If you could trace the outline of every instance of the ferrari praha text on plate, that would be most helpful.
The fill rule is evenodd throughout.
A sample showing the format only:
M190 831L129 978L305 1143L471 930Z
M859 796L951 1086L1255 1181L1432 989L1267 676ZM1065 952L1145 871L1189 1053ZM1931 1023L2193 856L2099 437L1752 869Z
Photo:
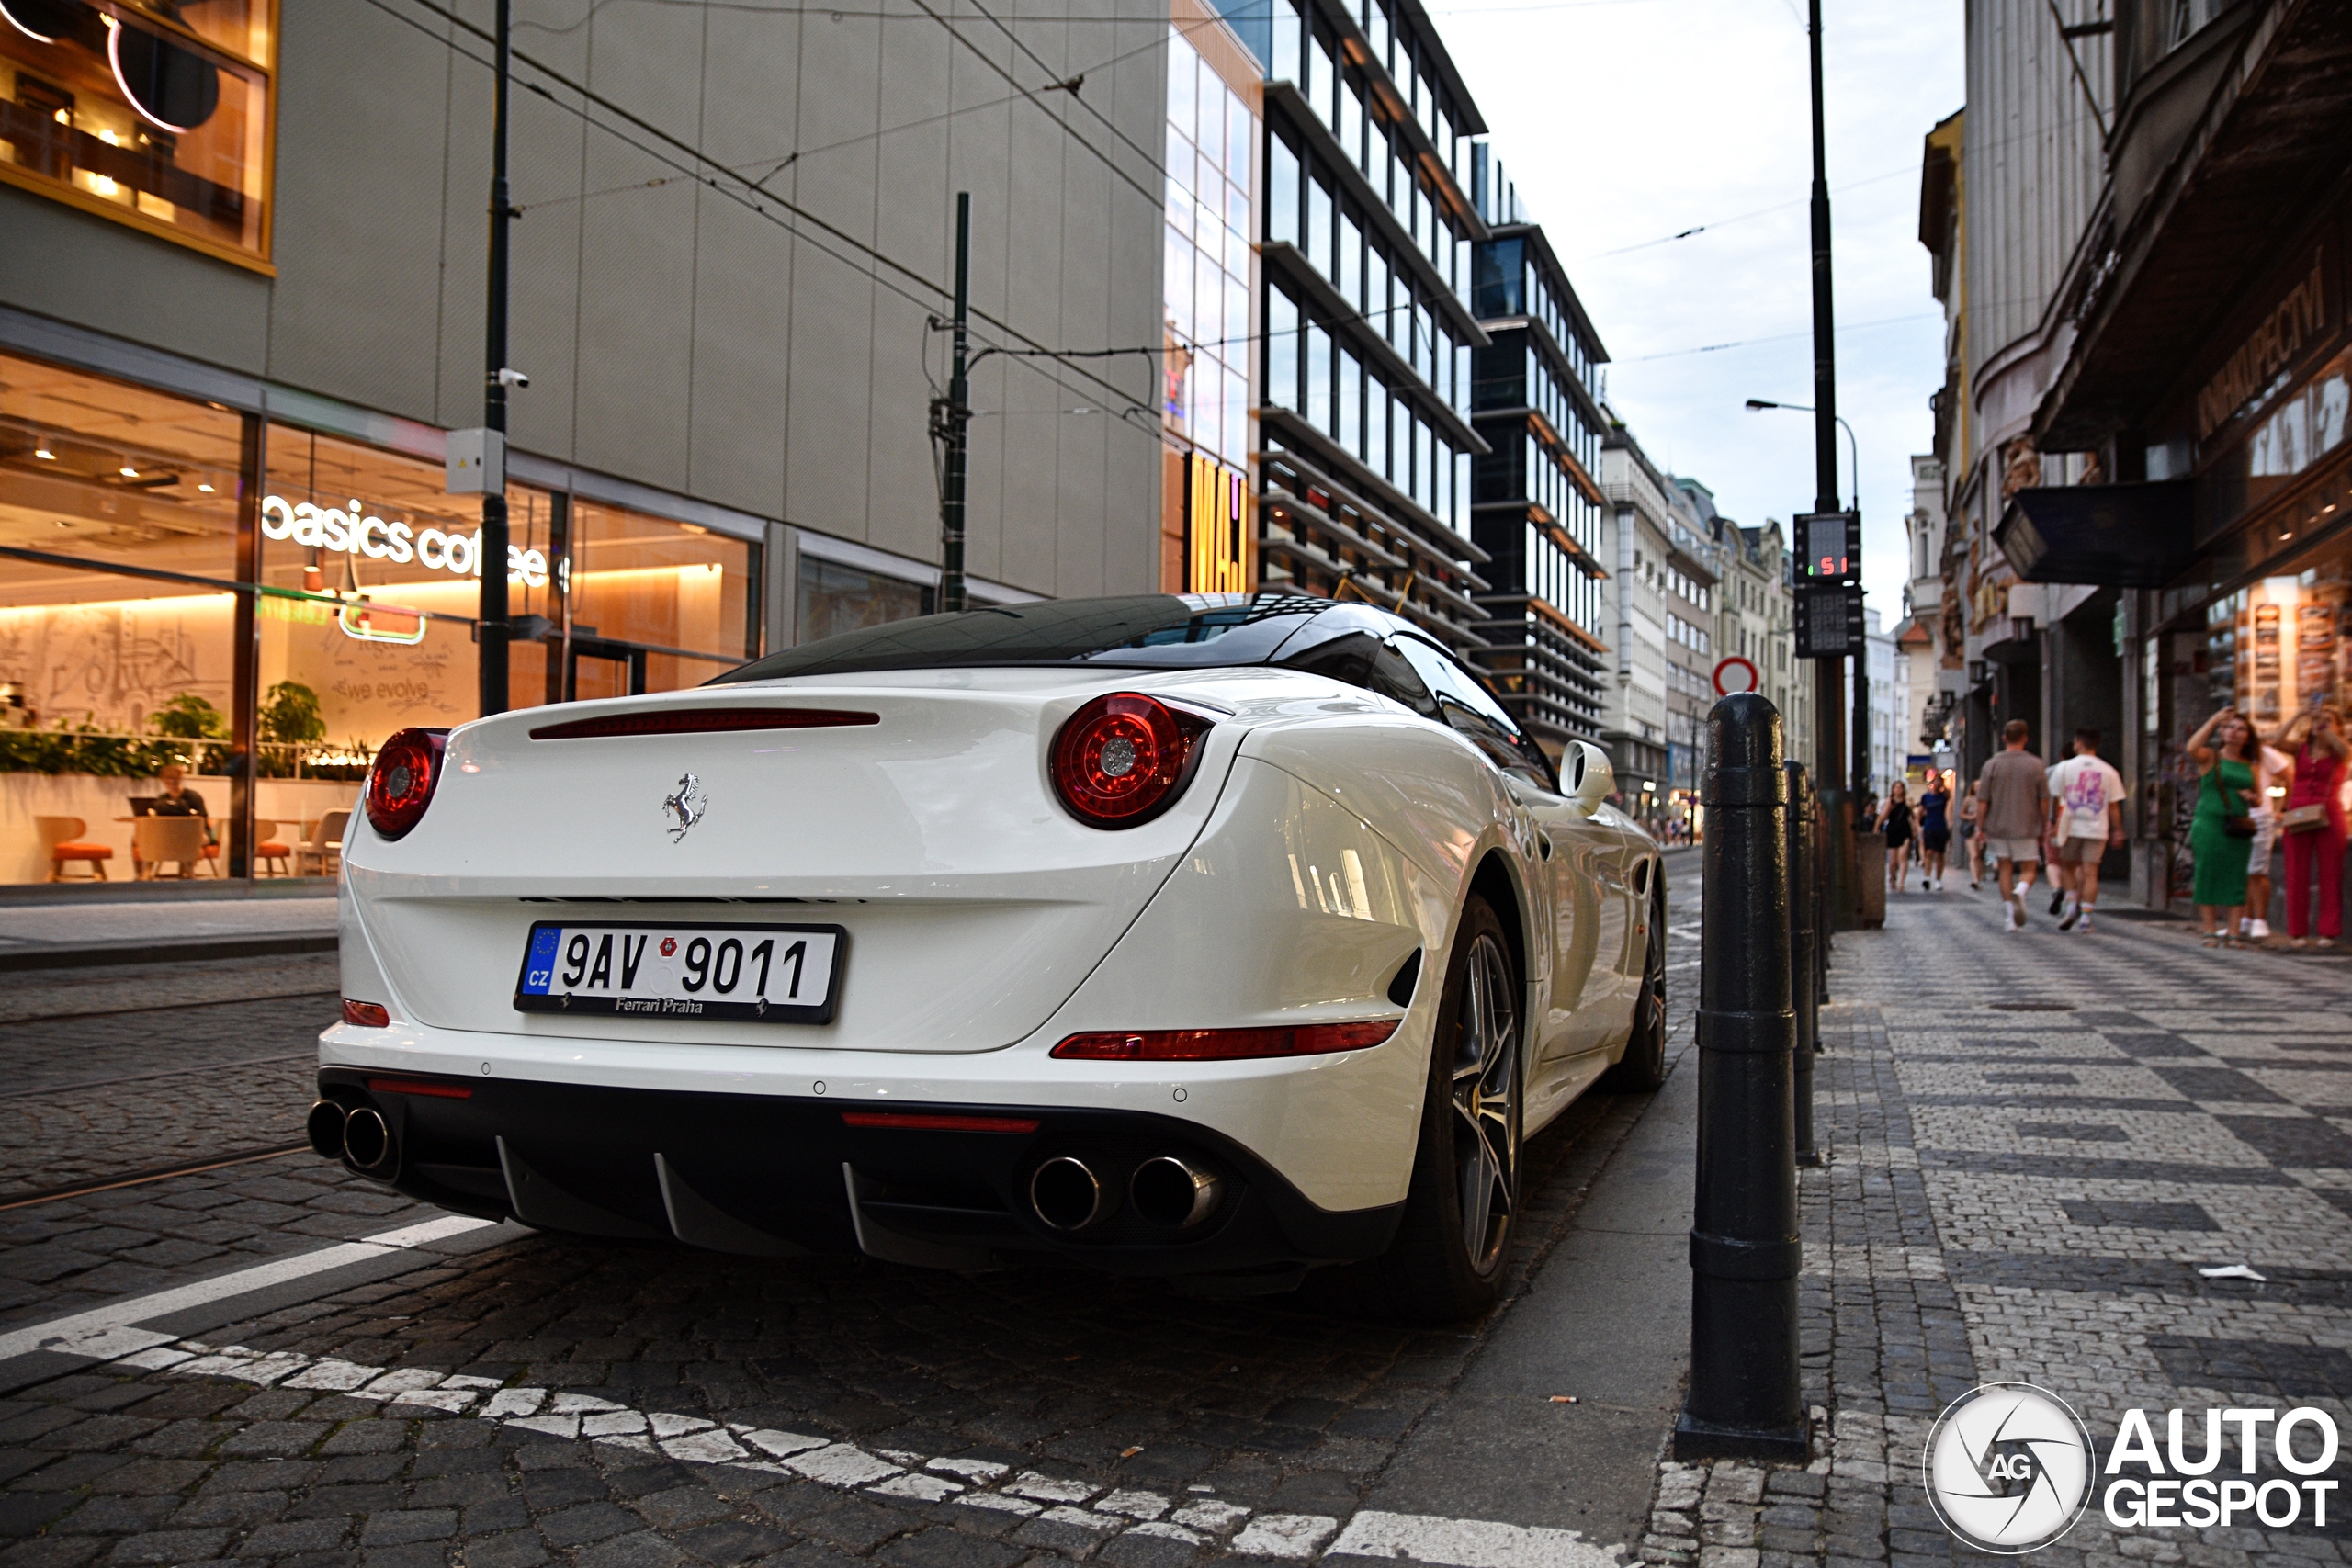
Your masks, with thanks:
M827 925L627 925L534 923L527 939L514 1006L519 1010L741 1020L820 1024L831 1022L844 948L842 927Z

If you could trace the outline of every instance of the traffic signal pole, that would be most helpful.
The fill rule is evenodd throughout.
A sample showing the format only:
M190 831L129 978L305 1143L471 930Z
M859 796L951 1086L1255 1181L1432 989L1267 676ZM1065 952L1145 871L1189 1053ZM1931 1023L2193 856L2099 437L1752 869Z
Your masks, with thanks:
M1811 223L1817 513L1838 513L1831 210L1826 177L1821 0L1809 0L1812 152ZM1859 923L1859 892L1852 840L1860 793L1838 787L1848 775L1845 739L1847 699L1843 660L1834 658L1814 659L1815 687L1814 712L1815 767L1831 836L1835 923L1849 930ZM1867 724L1867 651L1856 658L1855 713ZM1867 730L1857 727L1855 777L1867 784ZM1859 536L1850 543L1859 555Z

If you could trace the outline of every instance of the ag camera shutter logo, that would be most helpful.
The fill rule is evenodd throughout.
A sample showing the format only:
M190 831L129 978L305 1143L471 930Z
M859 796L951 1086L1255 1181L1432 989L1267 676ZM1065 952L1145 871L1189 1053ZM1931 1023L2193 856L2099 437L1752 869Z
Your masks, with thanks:
M1957 1538L1989 1554L2023 1554L2051 1545L2075 1526L2089 1502L2095 1469L2091 1435L2079 1416L2060 1398L2030 1383L1999 1382L1975 1388L1946 1409L1928 1436L1923 1463L1926 1490L1938 1517Z

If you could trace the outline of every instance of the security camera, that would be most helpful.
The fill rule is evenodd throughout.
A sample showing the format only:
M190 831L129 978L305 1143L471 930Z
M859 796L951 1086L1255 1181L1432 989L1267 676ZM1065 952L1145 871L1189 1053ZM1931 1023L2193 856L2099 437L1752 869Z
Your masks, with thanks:
M527 388L530 384L528 375L508 367L495 372L496 382L502 387L517 388Z

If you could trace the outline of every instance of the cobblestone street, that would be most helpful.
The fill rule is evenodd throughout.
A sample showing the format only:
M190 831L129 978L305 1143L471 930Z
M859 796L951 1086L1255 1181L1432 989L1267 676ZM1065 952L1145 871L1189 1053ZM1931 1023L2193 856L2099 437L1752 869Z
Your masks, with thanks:
M2127 1407L2313 1404L2352 1417L2352 971L2340 960L2202 950L2179 924L2107 918L2092 935L2000 931L1989 894L1896 897L1884 931L1839 937L1819 1081L1826 1168L1804 1171L1804 1355L1818 1456L1805 1467L1662 1462L1673 1399L1615 1406L1533 1365L1517 1335L1601 1329L1542 1320L1566 1299L1632 1302L1643 1280L1600 1279L1561 1297L1589 1197L1687 1089L1696 971L1694 864L1675 892L1676 1077L1657 1099L1591 1096L1534 1143L1511 1300L1484 1323L1417 1332L1365 1319L1328 1280L1292 1298L1201 1301L1148 1282L1022 1269L969 1278L853 1259L752 1260L486 1231L480 1251L410 1260L394 1277L279 1295L217 1330L111 1331L78 1367L0 1401L0 1568L208 1562L414 1568L875 1562L896 1568L1396 1558L1460 1568L1597 1568L1634 1560L1715 1568L1948 1562L1962 1554L1918 1485L1920 1446L1942 1405L1983 1381L2030 1380L2075 1404L2104 1447ZM295 1052L324 1010L277 961L280 997L252 976L115 970L109 1009L72 987L12 1000L19 1119L6 1179L21 1192L137 1168L145 1138L119 1079L164 1071L155 1042L211 1066L142 1082L232 1147L282 1137L301 1098ZM9 1323L44 1323L102 1301L432 1219L434 1214L300 1155L4 1210ZM2208 1568L2336 1560L2340 1528L2117 1530L2097 1507L2040 1561L2072 1568L2141 1559ZM1545 1438L1458 1518L1437 1516L1410 1479L1429 1450L1519 1422L1609 1420L1611 1438ZM1629 1462L1656 1478L1645 1533L1553 1529L1554 1467ZM1668 1181L1688 1188L1687 1131L1664 1149ZM1678 1231L1659 1225L1661 1277L1683 1271ZM134 996L177 993L195 1004L129 1015ZM1679 1365L1679 1315L1645 1325ZM2248 1264L2262 1282L2198 1274ZM44 1165L55 1136L81 1165Z

